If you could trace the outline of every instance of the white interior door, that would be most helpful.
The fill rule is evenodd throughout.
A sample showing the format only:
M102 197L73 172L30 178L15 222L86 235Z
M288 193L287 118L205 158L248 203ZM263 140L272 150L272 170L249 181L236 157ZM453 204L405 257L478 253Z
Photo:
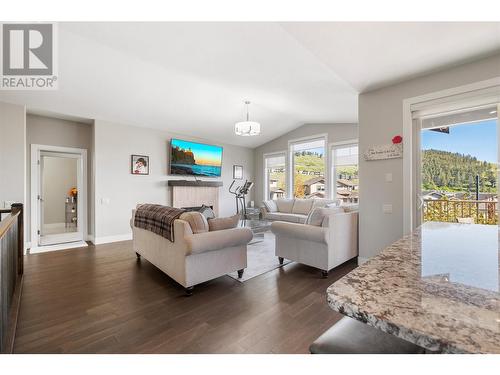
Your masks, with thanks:
M83 183L84 171L83 155L79 153L72 153L40 150L38 161L38 179L37 184L38 188L37 199L38 217L37 233L39 246L58 244L84 240L83 224L85 207L81 193L85 187Z

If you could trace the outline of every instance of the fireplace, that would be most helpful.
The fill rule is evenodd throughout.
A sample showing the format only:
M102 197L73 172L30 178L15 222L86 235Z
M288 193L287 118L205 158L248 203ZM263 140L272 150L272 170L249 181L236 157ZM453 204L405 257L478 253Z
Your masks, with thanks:
M169 180L168 184L172 189L172 206L180 208L191 208L189 209L199 208L203 205L210 207L217 217L219 214L219 190L222 185L222 181L204 181L196 180L198 181L178 180Z

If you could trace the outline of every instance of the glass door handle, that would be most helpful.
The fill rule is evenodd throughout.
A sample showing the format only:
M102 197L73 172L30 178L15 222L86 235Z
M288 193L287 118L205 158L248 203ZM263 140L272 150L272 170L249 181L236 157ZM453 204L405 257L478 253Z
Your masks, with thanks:
M417 197L418 203L417 203L419 211L424 205L424 201L423 196L419 195Z

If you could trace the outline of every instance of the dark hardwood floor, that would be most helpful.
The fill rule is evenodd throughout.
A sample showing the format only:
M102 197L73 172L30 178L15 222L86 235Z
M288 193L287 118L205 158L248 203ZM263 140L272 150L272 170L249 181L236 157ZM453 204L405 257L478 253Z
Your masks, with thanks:
M227 276L196 286L192 297L186 297L183 288L144 259L137 261L131 246L131 241L30 255L25 257L25 277L19 319L14 348L15 353L307 353L309 344L342 316L329 308L326 301L326 287L357 266L354 260L330 272L329 279L322 279L317 269L294 263L241 283Z

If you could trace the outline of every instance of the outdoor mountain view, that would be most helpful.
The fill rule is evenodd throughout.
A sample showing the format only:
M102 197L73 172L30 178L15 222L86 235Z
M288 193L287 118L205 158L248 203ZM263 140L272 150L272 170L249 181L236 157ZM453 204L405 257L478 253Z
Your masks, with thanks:
M422 151L422 184L424 190L437 190L449 192L475 192L475 177L479 175L479 184L481 192L486 192L497 193L497 183L496 168L495 164L487 161L480 161L474 156L431 149Z
M318 148L318 149L299 151L294 153L294 164L295 168L294 175L294 197L305 198L308 194L306 182L310 181L313 177L324 177L325 166L324 153L324 148ZM324 180L321 185L324 187Z
M488 120L479 122L449 126L449 133L430 130L422 130L422 175L423 217L424 221L441 221L488 224L494 224L498 223L497 204L497 120Z
M293 177L293 197L300 198L327 198L326 192L325 173L326 167L324 141L312 141L294 145L292 157L294 166ZM359 183L358 170L358 146L354 144L349 144L332 149L332 160L333 170L336 175L336 184L332 189L332 195L346 204L353 204L358 203L359 192L358 187ZM277 199L286 197L285 156L273 156L266 159L266 167L268 175L268 199Z

